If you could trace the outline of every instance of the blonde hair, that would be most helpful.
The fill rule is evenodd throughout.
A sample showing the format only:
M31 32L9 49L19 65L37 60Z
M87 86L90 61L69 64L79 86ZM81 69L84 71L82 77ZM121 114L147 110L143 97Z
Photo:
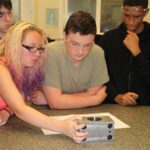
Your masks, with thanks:
M37 78L37 75L41 83L41 81L43 77L43 59L44 55L37 61L33 67L34 68L24 68L24 65L22 61L23 60L22 57L22 42L24 38L29 31L35 31L39 33L42 37L43 41L43 45L45 41L45 35L42 30L35 25L31 23L29 23L22 21L23 22L19 22L14 25L8 30L4 36L0 41L0 51L1 49L0 55L4 55L5 58L7 63L6 64L8 67L12 75L14 81L19 89L20 90L24 93L25 97L30 96L33 94L33 92L29 91L30 92L26 91L29 90L33 89L34 93L35 91L35 88L37 91L38 86L37 89L35 86L37 86L36 84L39 84L38 81L33 81L35 80L39 80L35 78ZM27 79L28 81L27 85L29 86L25 87L30 89L24 89L25 83L24 83ZM34 87L28 87L30 86L34 86ZM36 82L37 83L32 83L32 82Z

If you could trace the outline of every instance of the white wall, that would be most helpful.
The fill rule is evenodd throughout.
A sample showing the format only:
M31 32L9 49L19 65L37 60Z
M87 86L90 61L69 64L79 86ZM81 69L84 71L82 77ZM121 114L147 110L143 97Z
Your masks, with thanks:
M21 19L30 22L34 23L41 27L46 33L49 37L54 38L62 38L62 34L64 21L65 17L64 18L65 10L62 8L64 8L64 4L63 6L65 0L20 0L21 2ZM54 8L58 9L58 24L56 25L50 25L46 24L46 9L48 8ZM144 19L150 22L150 11ZM149 9L150 7L150 0L149 1Z
M150 9L149 12L145 18L146 21L150 22ZM149 10L150 8L150 0L149 1Z
M21 5L20 12L21 20L24 20L33 23L37 24L40 27L45 31L48 36L55 39L61 37L62 33L63 24L63 20L61 19L62 11L63 0L20 0L20 7ZM52 25L46 24L46 9L49 8L54 8L58 9L58 14L59 12L58 19L58 24L56 25Z
M60 37L62 33L61 32L62 22L61 18L62 12L62 1L64 0L35 0L37 1L36 6L36 19L35 23L44 29L48 36L50 36L52 38L58 38ZM58 23L56 25L52 25L46 24L46 9L48 8L54 8L58 10Z
M21 13L20 17L21 15L21 20L23 20L33 23L35 23L35 10L34 12L35 6L34 8L35 4L35 0L20 0L20 4L21 8L20 9ZM13 0L12 1L13 3Z

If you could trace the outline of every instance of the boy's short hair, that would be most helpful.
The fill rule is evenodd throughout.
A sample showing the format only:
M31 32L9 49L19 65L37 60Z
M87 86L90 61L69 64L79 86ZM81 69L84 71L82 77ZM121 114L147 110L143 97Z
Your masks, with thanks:
M123 6L127 5L130 6L142 6L144 8L148 8L148 0L123 0Z
M69 18L64 29L64 31L66 34L67 35L71 32L75 33L79 32L81 35L85 35L90 34L96 35L96 24L95 20L91 15L90 13L82 11L78 11L74 13L69 17Z
M0 8L3 7L4 7L9 10L12 10L12 4L11 0L0 0Z

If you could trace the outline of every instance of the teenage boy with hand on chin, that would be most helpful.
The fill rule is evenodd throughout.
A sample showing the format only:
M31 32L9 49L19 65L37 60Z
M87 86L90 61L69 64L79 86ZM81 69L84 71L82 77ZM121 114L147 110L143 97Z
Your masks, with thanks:
M110 80L107 85L108 103L117 103L123 105L150 105L150 96L149 92L150 86L150 23L142 21L149 11L148 6L148 0L123 0L123 22L115 29L109 31L104 34L101 39L99 45L104 49L106 61L110 78Z

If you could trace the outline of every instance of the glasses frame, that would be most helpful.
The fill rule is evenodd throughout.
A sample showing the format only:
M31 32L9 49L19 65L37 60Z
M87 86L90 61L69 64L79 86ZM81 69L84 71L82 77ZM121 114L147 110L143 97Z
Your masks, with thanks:
M22 43L22 47L23 47L28 50L28 51L32 53L36 53L38 50L40 54L41 54L45 52L45 48L43 47L38 47L30 46L23 44Z

